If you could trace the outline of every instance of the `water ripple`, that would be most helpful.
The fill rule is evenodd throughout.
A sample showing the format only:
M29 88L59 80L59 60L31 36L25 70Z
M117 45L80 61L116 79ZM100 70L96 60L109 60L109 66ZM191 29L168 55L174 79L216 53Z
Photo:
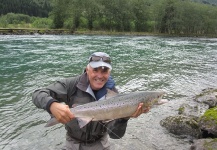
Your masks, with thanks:
M125 149L146 147L148 149L166 149L171 148L178 149L189 146L188 141L169 136L165 132L159 125L157 121L175 111L179 104L194 95L199 93L202 89L210 87L216 87L217 83L217 67L216 63L217 57L217 39L195 38L168 38L149 36L87 36L83 35L79 36L74 35L70 36L36 35L0 36L0 82L1 86L0 93L0 149L60 149L64 142L65 134L64 128L61 124L51 128L44 128L45 122L49 119L49 115L45 111L37 109L31 102L31 95L34 90L48 85L58 79L73 76L80 74L87 64L89 55L96 51L103 51L108 53L112 58L112 63L113 67L112 74L121 93L143 90L162 90L166 91L171 103L165 106L167 109L160 108L154 109L147 115L142 116L136 120L129 121L127 132L123 139L116 141L111 140L113 148ZM161 135L161 137L156 137L152 135ZM47 143L53 143L52 145Z

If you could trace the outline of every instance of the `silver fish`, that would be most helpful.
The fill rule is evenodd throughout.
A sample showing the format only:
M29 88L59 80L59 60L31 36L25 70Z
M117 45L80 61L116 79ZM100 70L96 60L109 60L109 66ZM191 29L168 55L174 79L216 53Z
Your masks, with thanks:
M166 103L168 101L164 99L161 99L165 93L166 92L160 91L138 91L140 92L135 92L127 94L119 94L115 96L108 99L96 101L81 105L79 105L75 107L70 109L73 114L78 121L80 128L84 127L86 125L91 121L104 121L104 122L120 118L130 117L137 110L139 103L143 103L143 109L150 107L153 105ZM56 120L57 119L53 117L47 122L46 127L47 127L60 123Z

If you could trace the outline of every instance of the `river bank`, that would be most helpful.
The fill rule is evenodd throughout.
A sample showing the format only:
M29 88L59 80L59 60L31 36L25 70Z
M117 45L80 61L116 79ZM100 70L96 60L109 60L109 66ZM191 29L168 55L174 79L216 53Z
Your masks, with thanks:
M145 32L126 32L108 31L95 31L83 30L79 30L75 31L67 29L47 29L23 28L0 28L0 35L38 35L36 34L43 35L123 35L130 36L128 35L139 36L158 36L177 37L198 37L213 38L217 38L217 35L213 34L214 35L198 34L169 34L163 33Z
M43 34L48 35L59 35L63 34L64 35L71 34L75 33L71 30L65 29L37 29L31 28L33 29L29 28L0 28L0 35L32 35L36 34L45 35Z

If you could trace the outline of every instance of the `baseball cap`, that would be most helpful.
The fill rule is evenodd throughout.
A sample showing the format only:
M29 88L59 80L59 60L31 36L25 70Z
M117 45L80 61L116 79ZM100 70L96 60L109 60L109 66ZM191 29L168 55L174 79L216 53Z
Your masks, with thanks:
M92 54L91 54L89 58L89 65L93 68L104 67L108 67L106 68L112 69L110 56L106 53L102 52L96 52Z

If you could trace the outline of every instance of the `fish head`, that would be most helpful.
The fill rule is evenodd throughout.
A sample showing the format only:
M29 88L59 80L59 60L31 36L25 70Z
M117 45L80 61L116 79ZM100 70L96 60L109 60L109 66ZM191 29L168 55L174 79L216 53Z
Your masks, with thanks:
M160 105L165 103L169 101L166 100L161 98L165 95L167 94L163 91L150 91L149 95L147 99L144 103L144 107L150 107L154 105Z
M166 93L167 92L161 91L157 94L156 100L154 104L155 105L160 105L168 102L168 100L166 99L162 99L164 95L165 97Z

